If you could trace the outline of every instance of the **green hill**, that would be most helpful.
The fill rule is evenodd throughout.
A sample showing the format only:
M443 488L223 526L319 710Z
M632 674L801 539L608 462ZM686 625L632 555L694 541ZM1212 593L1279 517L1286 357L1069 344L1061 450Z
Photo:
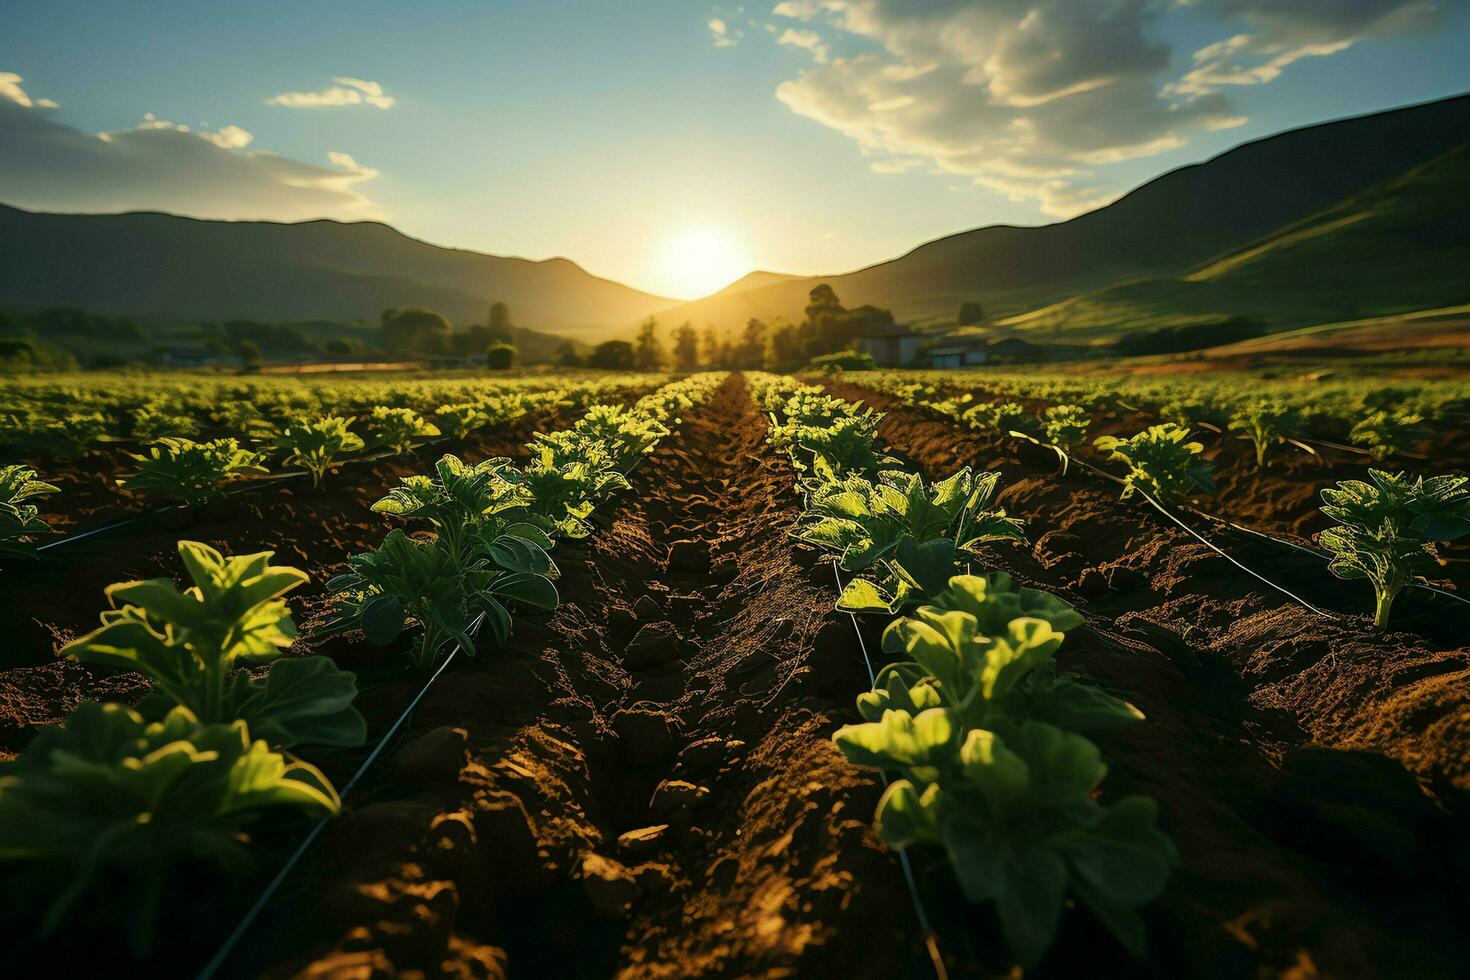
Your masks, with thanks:
M1004 320L997 324L1035 340L1106 341L1127 330L1182 326L1242 317L1258 321L1270 332L1337 320L1350 320L1470 302L1470 143L1464 143L1447 153L1321 211L1174 275L1137 278L1088 292L1034 312Z

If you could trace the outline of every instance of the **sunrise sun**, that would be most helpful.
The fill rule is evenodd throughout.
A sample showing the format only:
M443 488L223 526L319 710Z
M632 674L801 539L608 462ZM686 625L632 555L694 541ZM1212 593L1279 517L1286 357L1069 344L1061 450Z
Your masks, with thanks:
M671 237L664 249L663 265L669 288L680 297L693 298L706 295L732 282L749 270L745 258L730 237L719 230L708 227L689 227Z

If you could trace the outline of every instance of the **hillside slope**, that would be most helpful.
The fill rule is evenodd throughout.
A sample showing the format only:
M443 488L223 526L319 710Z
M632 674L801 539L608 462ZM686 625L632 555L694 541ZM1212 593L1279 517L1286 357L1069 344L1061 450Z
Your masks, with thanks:
M1272 331L1338 320L1347 320L1470 303L1470 143L1463 144L1401 175L1235 249L1228 250L1181 274L1139 278L1088 292L1034 312L1001 321L1000 326L1023 332L1029 339L1107 340L1124 330L1184 325L1236 317L1256 319Z
M1019 313L1052 304L1079 293L1126 279L1181 271L1321 211L1450 150L1470 133L1470 94L1436 102L1297 129L1241 145L1200 164L1180 168L1148 182L1108 206L1061 223L1037 227L992 226L957 234L921 246L899 258L847 274L796 279L674 306L659 316L666 321L735 326L752 316L800 318L810 288L818 282L831 283L846 306L868 303L891 308L900 320L917 323L951 317L961 299L978 299L993 316Z
M410 238L382 223L320 220L300 223L206 221L154 213L87 215L36 213L0 206L0 304L18 307L66 306L160 320L229 320L375 319L386 306L424 306L440 310L457 323L484 322L490 302L507 302L518 324L590 340L674 303L592 275L565 258L534 261L439 247Z

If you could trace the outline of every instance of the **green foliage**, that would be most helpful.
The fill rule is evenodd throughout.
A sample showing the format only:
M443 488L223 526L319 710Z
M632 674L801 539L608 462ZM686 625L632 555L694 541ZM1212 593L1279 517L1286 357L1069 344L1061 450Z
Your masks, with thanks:
M973 474L967 467L926 489L920 476L896 470L882 471L875 483L857 476L828 483L811 491L804 511L792 533L799 540L840 554L839 567L852 574L863 573L847 585L837 606L848 611L892 613L927 600L945 588L962 553L976 554L985 542L1021 539L1022 523L990 505L999 479L996 473Z
M1208 462L1202 458L1203 445L1188 440L1190 431L1172 423L1163 423L1149 428L1127 439L1109 436L1098 437L1093 444L1100 450L1109 454L1109 460L1127 463L1129 470L1122 495L1125 499L1140 491L1153 496L1163 502L1178 501L1196 492L1213 493L1217 490Z
M805 427L797 431L791 453L793 462L802 483L815 486L831 481L853 477L876 476L880 468L893 463L890 458L878 452L875 447L880 416L866 414L833 419L829 425Z
M877 365L873 356L865 351L841 350L836 352L812 357L807 369L830 374L846 371L871 371L876 369Z
M350 430L350 420L336 415L327 415L314 418L301 418L289 422L273 437L273 446L278 451L284 452L284 462L288 465L301 465L312 476L313 487L320 487L326 475L339 465L338 457L364 449L364 440Z
M34 441L40 450L58 460L70 460L84 456L100 444L109 440L107 420L99 413L67 413L55 418L48 419L35 435Z
M354 674L340 670L325 656L278 661L263 681L238 667L265 664L278 659L297 635L289 610L281 596L308 581L304 571L270 564L271 552L227 558L201 542L179 541L179 554L193 585L182 592L168 578L113 584L104 591L112 608L101 614L102 627L66 645L60 653L87 663L143 673L156 690L139 708L156 717L173 705L183 705L205 724L246 721L252 731L282 747L300 744L357 745L365 738L365 721L352 705L356 690Z
M1410 481L1402 474L1396 475L1369 469L1370 482L1348 480L1323 490L1323 514L1338 524L1320 534L1318 542L1334 556L1329 568L1337 577L1348 580L1368 579L1375 591L1374 629L1385 629L1394 598L1418 574L1434 567L1436 542L1457 540L1470 532L1470 478L1450 475Z
M1254 398L1237 406L1231 414L1228 425L1231 430L1241 431L1250 438L1255 450L1257 466L1263 468L1268 449L1273 445L1284 441L1289 435L1302 427L1303 421L1299 413L1289 405L1279 400L1268 398Z
M899 773L880 801L877 820L885 840L896 849L923 842L943 847L968 899L993 903L1002 931L1023 966L1034 966L1051 943L1067 896L1073 895L1135 955L1142 955L1145 936L1136 908L1158 897L1177 858L1173 845L1157 829L1154 801L1133 796L1106 807L1098 801L1098 788L1106 772L1095 745L1078 733L1131 723L1142 717L1132 706L1056 671L1053 656L1067 630L1082 620L1065 602L1034 590L1016 588L1007 576L954 576L936 602L889 626L884 648L911 657L885 668L874 691L858 700L866 723L846 726L833 736L838 747L854 763Z
M486 367L491 370L508 370L516 366L518 358L518 352L516 346L512 343L498 341L490 344L486 351Z
M463 438L472 432L482 428L490 423L491 415L481 406L475 402L439 406L435 413L439 427L444 434L453 438Z
M264 454L242 448L235 438L223 438L201 443L182 438L165 438L149 448L147 455L129 454L138 464L138 472L117 481L125 490L156 494L195 508L224 496L226 483L253 474L263 474L269 471L260 464Z
M1380 410L1371 413L1354 425L1350 433L1351 442L1366 447L1375 461L1381 462L1389 457L1412 447L1414 443L1429 438L1431 433L1422 426L1423 418L1418 414L1384 411Z
M412 409L404 407L376 406L370 414L369 424L377 443L400 454L408 452L418 440L440 435L440 430Z
M1004 435L1012 431L1027 433L1034 428L1034 423L1022 405L1014 402L983 402L974 405L963 412L960 418L973 429L990 434Z
M251 869L248 829L268 813L287 811L329 814L340 808L336 793L318 769L272 751L264 740L254 740L246 722L202 723L186 708L177 706L152 723L122 704L83 703L61 727L45 728L14 762L0 766L0 862L30 871L48 901L42 927L50 935L84 902L95 917L121 919L135 952L145 953L153 946L154 920L164 894L191 884L180 875L171 881L169 873L192 861L209 863L232 873Z
M38 506L28 502L33 498L58 492L56 486L38 479L35 470L23 465L8 465L0 468L0 555L21 556L34 556L34 547L28 540L29 536L49 532L49 523L40 517Z
M133 415L132 436L141 442L153 442L172 437L191 437L198 431L198 424L194 418L171 410L166 406L154 404L141 406Z
M1063 404L1047 408L1041 413L1040 420L1045 437L1048 442L1065 450L1072 450L1084 442L1091 420L1088 411L1081 406L1073 404Z

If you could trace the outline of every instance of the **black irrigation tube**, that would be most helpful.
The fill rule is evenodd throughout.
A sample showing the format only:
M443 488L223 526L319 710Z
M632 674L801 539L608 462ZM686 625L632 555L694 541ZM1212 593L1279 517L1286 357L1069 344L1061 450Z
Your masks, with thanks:
M210 980L220 969L300 861L325 828L338 815L329 814L319 818L214 955L196 976L196 980ZM463 643L456 643L454 648L428 679L423 686L378 742L340 792L339 799L344 801L351 790L367 772L437 680L464 649ZM646 458L646 453L635 459L623 476L631 476ZM485 618L482 612L470 625L468 632L472 638Z
M938 944L938 936L927 914L917 883L907 851L897 848L896 853L911 900L937 980L947 980L948 975ZM876 689L876 673L856 614L850 611L846 613L850 618L860 647L871 686ZM840 596L844 588L837 561L832 561L835 582ZM889 786L888 774L880 768L879 777L885 789Z

